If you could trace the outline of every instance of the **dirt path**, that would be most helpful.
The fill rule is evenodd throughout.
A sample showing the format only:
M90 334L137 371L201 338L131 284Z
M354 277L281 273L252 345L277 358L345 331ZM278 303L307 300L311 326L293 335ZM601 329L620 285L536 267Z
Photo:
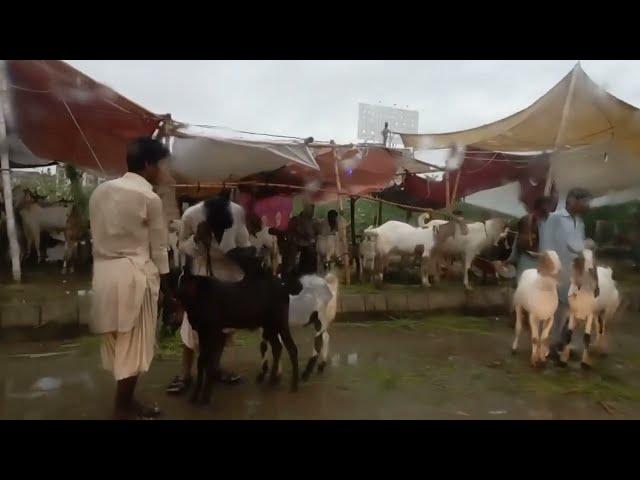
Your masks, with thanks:
M612 326L612 355L599 361L593 371L583 372L574 361L568 369L549 368L542 372L533 371L528 365L526 348L517 357L510 354L511 330L504 319L446 316L357 323L339 323L332 327L330 366L322 376L315 376L294 395L287 391L289 364L284 360L284 380L282 386L273 388L257 386L254 381L258 365L258 333L241 333L237 339L238 344L225 351L224 364L244 375L248 383L234 387L218 386L210 407L192 407L185 398L171 398L164 394L165 385L179 370L180 345L176 339L164 340L151 370L141 381L140 397L160 404L167 419L584 419L640 418L640 355L637 351L640 329L637 316L628 315L618 325ZM64 341L0 343L0 417L14 419L99 419L108 417L113 393L112 379L99 368L99 342L93 336ZM310 352L310 331L296 331L303 366Z

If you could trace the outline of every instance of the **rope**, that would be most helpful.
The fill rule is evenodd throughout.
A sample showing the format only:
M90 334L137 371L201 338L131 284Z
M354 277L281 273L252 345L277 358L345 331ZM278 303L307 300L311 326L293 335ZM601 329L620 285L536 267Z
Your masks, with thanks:
M429 208L418 207L391 201L362 194L355 194L336 189L319 188L314 190L318 192L335 194L350 197L354 197L360 199L365 199L374 202L379 202L399 207L404 209L422 212L437 213L447 218L456 218L452 214ZM259 186L281 188L286 188L296 190L308 190L308 188L303 186L255 181L240 181L238 182L224 182L224 185L237 187L242 186ZM188 188L196 186L204 188L222 188L223 182L213 182L205 184L196 184L183 183L171 185L176 188Z
M77 121L70 108L64 99L60 96L59 98L65 106L72 119L74 123L78 129L83 139L90 151L94 159L103 173L106 173L99 160L97 156L89 142L84 132Z

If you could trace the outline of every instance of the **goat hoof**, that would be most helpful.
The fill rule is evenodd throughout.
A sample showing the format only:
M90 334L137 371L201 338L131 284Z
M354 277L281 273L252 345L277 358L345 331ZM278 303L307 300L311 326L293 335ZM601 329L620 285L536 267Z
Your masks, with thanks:
M568 362L564 361L560 359L557 359L556 364L559 367L563 368L567 368L568 366Z
M518 354L517 353L517 349L513 348L511 350L511 354L514 355Z
M581 362L581 368L585 370L591 370L592 368L593 367L589 364L585 362Z
M326 362L322 362L318 367L318 369L317 371L318 375L323 373L326 366Z

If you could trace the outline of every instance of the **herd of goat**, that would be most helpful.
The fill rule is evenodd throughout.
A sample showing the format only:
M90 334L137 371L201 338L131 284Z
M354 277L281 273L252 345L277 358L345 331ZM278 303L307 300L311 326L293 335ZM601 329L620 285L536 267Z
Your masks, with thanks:
M263 381L269 371L267 353L270 347L272 355L270 382L278 382L281 375L280 358L284 345L292 364L292 390L298 389L298 350L291 334L291 327L314 326L313 352L301 377L305 381L316 368L321 373L326 364L329 345L329 327L335 318L339 281L332 266L344 266L345 255L359 255L360 279L382 284L391 263L412 260L418 265L422 284L427 287L453 266L452 259L460 259L464 287L470 290L469 271L473 268L498 279L507 275L506 261L515 242L515 234L504 219L496 218L481 222L468 223L461 219L432 221L426 214L419 217L417 227L398 221L389 221L380 226L366 228L357 249L349 253L345 224L329 220L316 221L315 251L317 256L316 273L301 275L296 263L300 261L300 250L296 245L296 235L267 228L260 220L248 219L247 226L252 247L233 249L226 255L244 271L244 278L238 283L225 283L214 278L194 276L182 264L178 248L179 219L169 224L169 245L174 269L182 272L178 296L193 327L199 334L201 347L194 401L207 402L210 397L214 371L218 366L224 345L224 329L262 329L261 362L258 380ZM620 297L611 268L596 265L593 244L575 254L568 297L568 321L563 333L559 361L567 363L572 336L578 324L584 324L582 365L591 365L591 333L595 330L594 346L604 344L606 327L620 307ZM539 257L538 268L523 271L512 299L516 317L513 351L517 351L519 338L526 318L531 332L531 364L537 366L544 363L549 353L549 338L555 314L560 304L557 287L561 266L555 251L529 253ZM76 211L69 205L42 205L34 195L25 190L16 192L17 210L22 221L26 256L35 248L40 261L40 233L64 234L65 252L63 271L72 268L82 234Z

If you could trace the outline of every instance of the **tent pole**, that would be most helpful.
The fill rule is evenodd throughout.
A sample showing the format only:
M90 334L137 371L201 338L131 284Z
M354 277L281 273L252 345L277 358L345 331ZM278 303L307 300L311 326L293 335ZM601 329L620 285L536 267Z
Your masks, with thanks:
M376 226L380 226L382 223L382 211L383 203L380 201L378 201L378 212L377 217Z
M350 205L351 237L351 251L354 253L355 257L356 272L360 273L360 256L356 253L357 249L355 224L355 209L357 198L355 197L350 197ZM361 277L359 280L362 281Z
M554 150L556 150L560 144L564 133L568 116L570 109L575 87L579 64L578 62L574 67L567 95L564 102L561 120L558 129L554 144ZM549 167L544 192L545 196L549 196L551 192L552 181L551 168L551 162L549 162Z
M336 153L335 142L331 140L333 159L334 157L334 168L336 181L336 185L338 190L337 197L339 213L342 218L344 218L344 212L342 198L340 194L342 191L341 182L339 173L338 160ZM347 251L345 259L345 276L346 284L349 285L351 284L351 271L350 256ZM354 228L352 225L352 229Z
M445 174L445 182L446 194L445 205L447 210L449 209L450 205L450 178L449 170L447 170Z
M16 283L21 281L21 276L20 253L17 237L17 233L13 203L11 180L11 174L9 158L9 145L6 134L6 115L9 110L9 98L6 73L6 60L0 61L0 148L2 175L2 182L4 197L5 211L7 223L7 235L9 242L13 279Z
M461 172L461 166L458 170L454 186L450 203L455 203L457 194L458 188Z

